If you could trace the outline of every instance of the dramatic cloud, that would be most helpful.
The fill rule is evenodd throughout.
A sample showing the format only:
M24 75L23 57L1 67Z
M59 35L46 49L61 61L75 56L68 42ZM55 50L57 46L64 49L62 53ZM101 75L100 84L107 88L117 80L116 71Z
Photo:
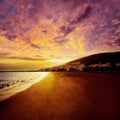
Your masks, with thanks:
M79 15L78 13L78 16L76 18L69 22L67 26L61 26L60 29L62 33L63 31L64 35L65 36L70 33L75 29L77 24L81 22L81 20L83 20L88 17L88 16L90 13L92 9L92 7L91 6L87 6L82 14Z
M119 45L120 47L120 0L62 0L0 0L0 43L1 41L0 48L0 57L13 57L24 58L24 57L36 59L73 59L97 52L118 51L120 50Z

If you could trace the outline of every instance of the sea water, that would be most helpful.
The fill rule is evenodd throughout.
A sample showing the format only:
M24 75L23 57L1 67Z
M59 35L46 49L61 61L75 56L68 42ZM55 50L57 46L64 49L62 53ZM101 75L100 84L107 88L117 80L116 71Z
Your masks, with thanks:
M17 93L26 89L35 83L43 79L48 73L49 72L0 72L0 101L9 97L12 95L16 94Z

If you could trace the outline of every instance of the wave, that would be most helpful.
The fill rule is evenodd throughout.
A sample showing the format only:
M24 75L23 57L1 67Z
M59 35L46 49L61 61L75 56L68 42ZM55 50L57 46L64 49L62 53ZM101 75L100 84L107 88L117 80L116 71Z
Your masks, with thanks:
M24 90L31 86L33 84L39 81L45 77L48 73L46 72L0 72L0 102L5 96L5 98L14 94L16 94L16 93Z

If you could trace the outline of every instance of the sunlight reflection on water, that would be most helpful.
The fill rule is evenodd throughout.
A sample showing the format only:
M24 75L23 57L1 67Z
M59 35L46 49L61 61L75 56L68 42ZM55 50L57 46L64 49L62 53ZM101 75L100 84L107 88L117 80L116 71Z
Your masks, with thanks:
M48 72L0 72L0 101L11 96L12 95L13 95L26 89L33 85L35 83L39 81L43 80L43 78L47 76L50 73Z

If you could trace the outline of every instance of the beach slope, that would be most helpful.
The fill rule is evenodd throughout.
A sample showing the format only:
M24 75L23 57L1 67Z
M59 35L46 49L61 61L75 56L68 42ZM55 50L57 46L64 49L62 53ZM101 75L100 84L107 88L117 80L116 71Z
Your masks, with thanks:
M97 73L65 72L53 72L48 74L43 80L35 84L26 90L15 95L1 102L0 103L0 120L81 120L116 120L120 119L119 110L120 93L119 95L120 87L120 80L119 82L120 74L118 73Z

